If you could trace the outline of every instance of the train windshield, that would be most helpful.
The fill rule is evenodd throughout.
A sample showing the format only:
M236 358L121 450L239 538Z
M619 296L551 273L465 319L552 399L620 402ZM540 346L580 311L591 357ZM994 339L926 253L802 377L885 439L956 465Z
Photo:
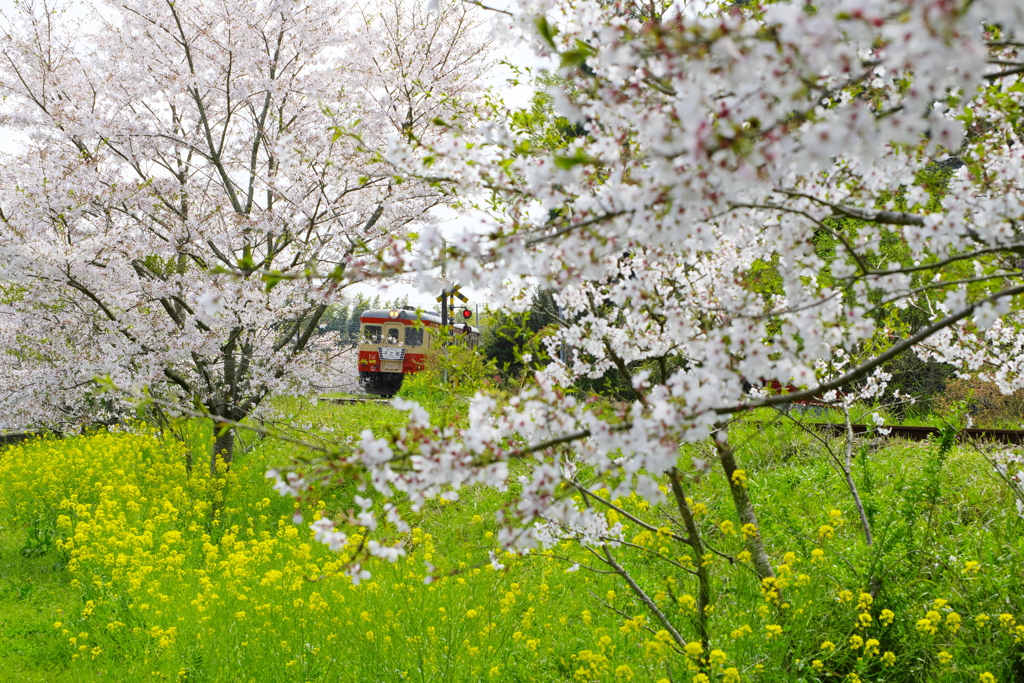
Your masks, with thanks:
M423 344L423 328L409 327L406 330L406 346L419 346Z
M387 330L387 343L392 344L398 344L401 342L400 333L400 329L396 327L392 327Z
M364 325L363 337L366 342L371 343L380 343L381 339L382 327L379 325Z

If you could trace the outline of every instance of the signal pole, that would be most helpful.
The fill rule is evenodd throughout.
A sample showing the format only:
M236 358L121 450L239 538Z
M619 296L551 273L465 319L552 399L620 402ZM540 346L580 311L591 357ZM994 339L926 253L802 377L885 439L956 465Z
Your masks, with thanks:
M441 304L441 325L446 326L451 323L451 319L455 304L455 297L464 303L468 303L468 298L460 292L460 287L457 283L443 287L441 294L437 297L437 301Z

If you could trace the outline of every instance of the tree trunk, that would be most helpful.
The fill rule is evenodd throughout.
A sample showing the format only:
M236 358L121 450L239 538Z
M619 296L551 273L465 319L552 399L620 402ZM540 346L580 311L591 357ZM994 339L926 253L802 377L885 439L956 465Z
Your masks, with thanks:
M722 433L715 435L713 440L731 492L735 507L742 525L753 525L755 532L751 534L745 534L747 550L751 553L756 572L761 579L774 578L775 575L766 551L755 511L747 490L745 481L734 476L738 469L733 452L727 440L727 433L723 428Z
M215 425L214 430L218 433L215 439L210 461L210 469L211 475L216 476L218 460L225 464L225 470L229 468L232 460L235 435L235 431L233 427L223 430Z
M704 558L705 552L705 547L682 486L680 473L675 467L667 472L670 480L672 492L686 529L689 544L695 555L695 562L698 584L697 612L696 616L698 633L702 644L706 650L710 647L709 608L711 601L711 582L707 565Z
M845 480L854 502L862 526L867 546L873 546L872 530L860 495L852 476L852 464L854 436L849 407L844 404L844 412L847 436L845 447L845 463L842 467Z

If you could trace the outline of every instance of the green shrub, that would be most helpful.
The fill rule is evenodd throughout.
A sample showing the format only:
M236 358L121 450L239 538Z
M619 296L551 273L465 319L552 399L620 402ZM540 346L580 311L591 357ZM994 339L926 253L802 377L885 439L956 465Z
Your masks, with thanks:
M995 383L983 381L975 378L961 378L950 381L943 392L935 399L934 406L936 413L948 419L957 419L963 411L970 415L975 426L979 427L1021 429L1024 422L1024 388L1009 395L1002 394Z

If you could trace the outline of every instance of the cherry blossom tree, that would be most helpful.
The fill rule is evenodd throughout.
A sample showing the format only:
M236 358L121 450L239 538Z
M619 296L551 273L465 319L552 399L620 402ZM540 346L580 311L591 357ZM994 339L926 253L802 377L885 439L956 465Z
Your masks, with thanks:
M112 395L97 395L95 377L144 390L173 404L196 407L226 425L244 419L278 392L309 390L329 367L336 347L313 334L328 305L339 300L345 285L399 264L408 233L446 198L424 181L399 182L379 154L390 138L435 140L438 129L433 120L460 121L480 93L489 40L475 8L452 3L430 14L418 3L390 0L346 3L334 0L178 1L119 0L77 8L27 0L0 22L0 92L5 100L1 122L28 138L23 148L0 156L0 337L2 343L0 411L8 428L41 421L76 423L116 409ZM213 449L230 462L235 431L222 429Z
M489 228L452 239L424 230L416 263L426 274L442 259L450 277L493 289L512 310L528 307L533 286L553 289L559 325L548 338L550 358L516 394L479 393L471 400L467 429L435 428L421 406L399 400L411 421L389 439L364 433L362 443L318 462L271 473L280 492L302 497L319 485L360 472L380 498L363 500L357 526L373 529L384 519L402 529L397 493L415 509L438 494L453 499L464 485L517 486L514 506L497 513L504 527L497 550L528 552L573 539L588 548L602 570L620 574L681 648L686 639L615 559L624 540L617 498L633 494L673 512L668 535L701 559L710 552L694 522L693 482L717 469L726 479L743 531L750 568L778 596L775 572L742 464L728 438L730 419L749 411L808 398L873 397L885 387L885 363L911 351L976 368L1004 364L995 377L1008 390L1019 386L1019 369L1024 147L1022 5L994 0L840 0L728 3L695 13L681 3L525 0L502 12L509 37L558 62L566 86L551 88L557 112L583 131L548 149L497 113L472 132L453 123L443 140L395 139L388 157L410 176L431 181L490 215ZM578 380L618 372L633 392L628 401L596 401L577 392ZM688 571L697 586L698 639L707 641L709 579L700 559ZM353 517L322 518L313 526L323 542L340 547ZM893 312L912 307L927 319L912 329L889 325ZM776 396L756 387L759 377L794 384L798 391ZM681 456L681 445L710 443L703 457ZM653 521L627 517L632 524L661 533ZM394 555L395 549L374 545L369 554ZM511 462L530 463L513 481Z

